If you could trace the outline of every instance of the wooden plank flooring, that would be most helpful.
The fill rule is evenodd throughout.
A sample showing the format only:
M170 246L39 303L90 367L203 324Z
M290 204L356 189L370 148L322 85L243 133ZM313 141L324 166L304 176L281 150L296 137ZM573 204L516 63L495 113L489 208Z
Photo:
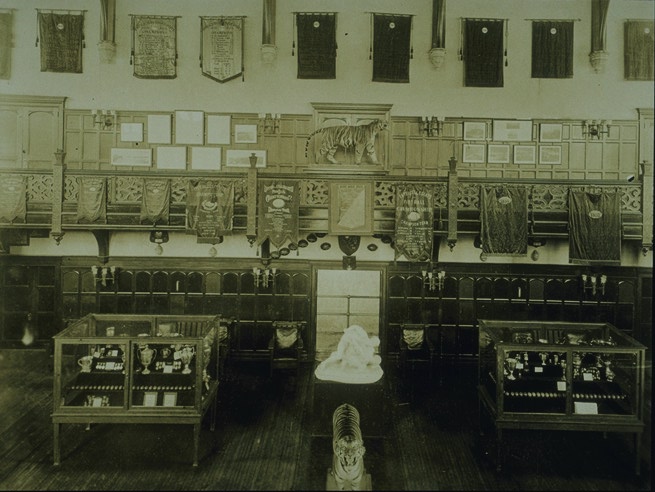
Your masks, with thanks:
M62 463L59 467L52 466L52 377L50 368L0 363L0 490L325 490L326 470L331 466L332 450L330 437L311 437L311 368L306 368L297 380L293 373L269 379L267 367L246 362L232 368L232 377L221 384L215 433L205 421L201 435L201 466L192 468L192 431L190 426L144 425L95 425L87 432L82 425L64 425L62 436ZM610 435L605 440L600 433L507 431L507 460L502 474L495 473L492 442L478 434L478 412L475 388L475 368L465 366L444 370L443 384L426 388L417 372L413 384L398 380L393 367L386 371L391 422L386 438L365 438L366 454L363 461L372 477L374 490L627 490L650 490L651 484L648 468L640 479L632 475L632 450L627 448L623 439Z

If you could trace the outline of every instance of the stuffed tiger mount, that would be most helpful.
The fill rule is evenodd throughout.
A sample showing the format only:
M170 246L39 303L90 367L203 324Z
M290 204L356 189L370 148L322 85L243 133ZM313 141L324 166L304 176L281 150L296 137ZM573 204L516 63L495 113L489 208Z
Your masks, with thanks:
M386 120L377 119L365 125L339 125L320 128L311 133L306 140L305 149L305 157L308 157L308 151L310 142L316 134L321 134L322 138L321 145L319 151L320 155L324 156L330 163L340 164L335 158L335 154L340 147L346 152L350 150L354 150L354 157L356 165L361 163L364 152L372 164L378 164L378 161L375 149L375 141L379 132L388 129L388 124Z

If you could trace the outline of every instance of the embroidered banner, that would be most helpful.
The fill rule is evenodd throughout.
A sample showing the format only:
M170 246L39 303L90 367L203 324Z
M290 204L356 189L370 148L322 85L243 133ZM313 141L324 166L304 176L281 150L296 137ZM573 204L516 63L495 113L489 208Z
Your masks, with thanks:
M532 78L573 78L573 55L574 21L533 21L532 26Z
M373 14L373 81L407 83L409 82L409 62L411 55L410 43L411 35L412 17L407 15Z
M37 14L38 18L39 34L41 40L40 59L42 72L82 73L83 24L85 14L70 14L48 13L38 11Z
M187 233L196 234L198 243L209 243L214 244L218 242L217 237L231 234L234 205L234 182L225 183L216 181L204 181L190 180L187 193L187 206L186 225Z
M144 178L143 185L143 191L141 207L140 220L142 222L146 221L154 225L158 223L168 224L169 219L171 184L169 179L158 179Z
M132 15L132 43L131 62L134 66L134 76L139 78L152 79L171 79L176 78L176 62L177 56L176 33L176 17L156 16L144 16Z
M624 75L626 80L654 80L654 58L655 44L654 40L655 22L646 20L642 21L636 20L625 22L624 35Z
M105 178L91 177L78 177L77 222L98 222L96 221L106 222L106 182Z
M243 74L243 17L201 17L201 50L200 57L202 74L221 83L231 80Z
M491 186L481 188L481 206L480 215L482 251L488 255L509 256L527 256L528 236L528 195L525 187L500 186L498 187Z
M259 186L258 226L257 241L259 245L269 238L272 245L279 248L288 240L294 243L298 243L299 183L294 181L262 180Z
M336 79L336 13L296 13L296 20L298 35L298 79Z
M408 261L430 261L432 253L434 210L434 189L431 185L411 184L397 186L396 193L395 234L395 259L403 254Z
M572 191L569 195L569 262L579 264L620 264L621 254L621 199L619 193L611 192L596 194Z
M12 36L13 16L11 12L0 12L0 79L10 79L11 71Z
M24 223L26 216L26 181L24 176L12 175L4 175L0 181L0 222L7 222L11 223L15 221Z
M503 87L503 20L478 19L464 19L464 44L463 57L465 64L465 87Z

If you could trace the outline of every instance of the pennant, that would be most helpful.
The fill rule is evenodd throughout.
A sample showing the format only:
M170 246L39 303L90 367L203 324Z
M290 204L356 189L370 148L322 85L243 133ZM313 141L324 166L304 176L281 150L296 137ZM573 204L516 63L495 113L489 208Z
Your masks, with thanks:
M298 34L298 79L336 79L336 13L296 13L296 19Z
M434 211L434 188L429 185L413 184L397 185L396 194L395 229L395 259L402 255L409 261L430 261L432 256Z
M132 45L131 62L134 66L133 75L138 78L151 79L171 79L176 78L177 52L176 37L176 17L154 16L144 16L132 15Z
M654 53L655 49L654 36L655 23L652 21L646 21L634 20L625 22L624 35L624 75L626 80L654 80Z
M187 233L196 234L198 243L208 243L215 244L219 242L218 238L232 233L232 225L234 205L234 182L204 181L190 180L187 193L187 204L186 225Z
M409 83L409 62L411 55L410 41L411 35L412 17L407 15L373 14L373 81L384 82Z
M146 221L155 225L159 223L168 225L169 219L171 184L169 179L158 179L144 178L143 183L143 191L141 207L140 220L142 223Z
M532 26L532 78L573 78L573 55L574 21L533 21Z
M200 57L202 74L218 82L223 83L243 75L244 70L243 63L243 17L201 17L201 52Z
M106 222L106 182L105 178L91 177L78 177L77 223L86 222L91 223L99 221Z
M287 240L293 243L298 243L299 191L299 182L288 180L264 180L259 183L258 226L257 241L259 245L269 238L271 244L279 249Z
M503 87L503 20L485 20L464 19L464 41L465 87Z
M569 195L569 262L579 264L620 264L621 256L621 199L619 193L609 192L598 194L571 191Z
M12 27L13 23L13 16L11 12L0 12L0 79L10 79L11 70L12 37L13 37Z
M481 206L480 215L482 251L488 255L505 256L527 256L528 236L528 195L525 187L498 186L482 187Z
M26 181L25 176L13 175L3 175L0 181L0 222L13 223L14 221L24 223L26 218Z
M38 12L39 35L41 40L40 59L42 72L78 73L82 73L82 59L84 14L66 14Z

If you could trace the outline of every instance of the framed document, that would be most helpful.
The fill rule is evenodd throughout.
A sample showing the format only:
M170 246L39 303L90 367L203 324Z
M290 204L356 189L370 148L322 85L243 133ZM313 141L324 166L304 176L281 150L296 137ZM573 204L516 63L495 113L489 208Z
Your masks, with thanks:
M157 405L158 392L152 391L146 391L144 394L144 401L143 406L150 407L158 406Z
M373 230L373 190L372 183L334 182L330 185L329 210L329 233L334 234L349 235L353 234L357 235L372 234Z
M147 137L148 143L171 144L171 139L172 127L170 114L166 114L164 115L148 115L147 124Z
M195 147L191 147L191 168L197 170L209 170L216 171L221 169L221 147Z
M562 124L548 124L542 123L540 126L540 142L562 142Z
M227 150L226 165L232 167L250 167L250 157L254 154L257 158L256 168L266 168L266 150Z
M509 163L510 159L510 146L506 144L489 144L487 147L487 163Z
M529 146L516 145L514 148L514 164L535 164L535 159L536 151L534 146Z
M542 164L553 165L557 165L561 164L561 146L541 146L539 149L539 163Z
M463 162L472 163L485 163L485 144L463 144Z
M200 111L175 111L175 132L176 136L175 140L177 144L183 144L204 145L204 112Z
M463 140L484 140L486 137L486 122L470 122L466 121L468 122L464 122L463 135Z
M173 407L177 405L177 392L164 392L163 397L163 406L166 407Z
M235 125L235 143L257 143L257 125Z
M151 149L137 149L115 148L111 148L111 164L119 166L151 166L152 162L152 153Z
M231 117L228 115L207 115L207 144L230 144L231 138Z
M532 120L493 120L493 141L532 141Z
M120 128L120 135L121 141L126 142L143 142L143 123L121 123Z
M186 146L163 147L161 146L156 148L156 163L157 169L165 169L186 170Z

